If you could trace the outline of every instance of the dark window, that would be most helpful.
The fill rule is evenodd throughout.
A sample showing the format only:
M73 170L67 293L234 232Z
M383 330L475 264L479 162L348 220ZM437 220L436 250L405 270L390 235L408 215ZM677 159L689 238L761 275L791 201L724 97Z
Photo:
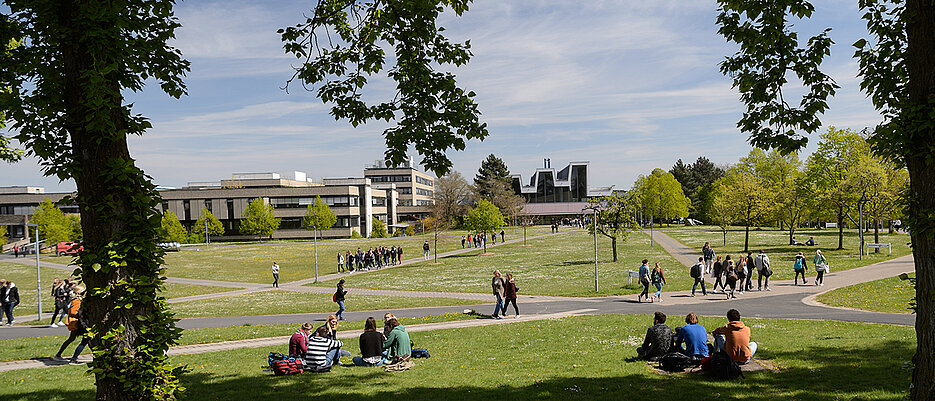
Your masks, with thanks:
M188 221L192 220L191 217L191 209L190 200L184 200L183 202L184 216L184 220Z
M204 202L205 208L208 211L213 213L211 200L205 200Z
M161 205L162 209L162 212L165 213L168 211L169 211L169 206L168 202L164 201Z
M234 219L234 203L233 199L226 199L226 203L227 211L228 215L227 216L228 219Z

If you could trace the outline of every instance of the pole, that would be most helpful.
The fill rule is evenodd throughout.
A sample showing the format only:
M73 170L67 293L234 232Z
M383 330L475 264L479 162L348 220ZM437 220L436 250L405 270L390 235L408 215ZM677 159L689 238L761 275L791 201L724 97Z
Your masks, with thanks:
M315 281L317 284L318 280L318 264L317 243L317 233L318 229L316 227L313 232L314 249L315 255Z
M651 248L653 245L653 235L654 215L654 207L651 207L651 217L650 221L651 241Z
M597 225L596 208L592 209L593 213L593 219L592 223L593 227L594 243L594 278L595 292L599 292L598 281L598 275L597 252Z
M206 247L207 249L210 245L209 244L208 223L207 219L205 219L205 220L205 231L206 243Z
M863 197L859 202L859 228L858 226L860 243L859 252L859 260L862 260L864 253L864 244L863 221L863 217L862 212L864 201Z
M39 228L36 224L35 247L36 261L37 283L37 288L38 312L37 310L38 321L42 319L41 315L42 305L42 293L41 280L39 260Z

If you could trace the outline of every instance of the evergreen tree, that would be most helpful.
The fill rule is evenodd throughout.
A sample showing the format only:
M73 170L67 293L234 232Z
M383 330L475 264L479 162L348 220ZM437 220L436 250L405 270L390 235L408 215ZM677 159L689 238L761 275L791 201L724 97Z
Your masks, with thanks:
M245 234L267 236L271 239L281 223L281 219L275 217L273 206L264 202L261 198L256 198L251 201L244 212L243 217L240 223L240 231Z
M670 172L682 186L683 192L691 200L691 205L689 217L701 220L705 222L710 222L713 218L710 207L712 183L725 174L724 169L715 165L704 156L700 156L694 163L685 165L680 158L670 170Z
M509 177L510 173L504 161L493 154L489 154L482 162L474 179L475 189L479 198L486 199L492 201L496 195L503 193L505 188L512 192L512 183Z

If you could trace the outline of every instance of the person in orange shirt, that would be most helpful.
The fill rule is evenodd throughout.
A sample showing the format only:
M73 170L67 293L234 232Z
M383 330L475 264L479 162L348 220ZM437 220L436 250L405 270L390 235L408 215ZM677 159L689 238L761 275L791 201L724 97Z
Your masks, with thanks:
M719 351L723 351L735 361L739 364L745 364L751 360L757 349L757 344L750 341L751 335L751 330L740 319L740 313L735 309L730 309L727 313L727 317L729 321L727 325L717 328L712 332L715 342L715 346Z
M78 357L87 345L89 341L89 337L84 336L87 332L88 324L81 308L82 299L84 295L84 289L81 287L74 287L75 297L68 306L65 322L70 332L69 338L61 345L60 349L53 359L62 361L62 355L66 348L80 336L82 338L80 343L76 348L72 358L68 361L73 364L77 363Z

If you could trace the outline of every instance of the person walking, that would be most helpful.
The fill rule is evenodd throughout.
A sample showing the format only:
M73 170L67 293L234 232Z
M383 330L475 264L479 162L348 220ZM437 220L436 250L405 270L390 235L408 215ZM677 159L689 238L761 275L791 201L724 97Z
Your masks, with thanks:
M15 258L18 258L19 256L19 246L17 245L18 246L14 246L14 250Z
M67 327L70 332L69 338L62 344L59 350L53 359L61 361L63 353L67 347L69 345L80 336L82 336L82 340L76 348L72 357L69 361L71 363L77 363L77 359L89 341L89 337L84 336L88 329L89 323L85 317L81 307L84 290L82 287L74 287L74 296L68 307L68 312L65 321Z
M493 316L498 319L502 318L504 314L504 307L503 300L505 289L505 282L501 275L499 270L494 270L494 276L492 280L492 286L493 294L496 298L496 304L495 309Z
M738 260L735 266L735 270L737 277L737 284L740 288L739 292L741 295L745 293L746 278L749 273L749 271L746 265L746 258L741 255Z
M337 254L337 266L338 272L344 272L345 270L344 265L344 260L343 256L339 251Z
M793 267L795 275L794 280L794 285L798 285L798 278L801 274L803 284L807 284L806 274L807 270L807 263L804 256L802 252L798 252L793 263Z
M653 270L651 274L651 278L652 284L656 287L657 291L654 295L653 299L659 302L663 302L661 296L663 286L666 284L666 280L663 271L661 267L661 263L657 261Z
M272 273L274 281L272 285L272 287L277 288L279 287L279 278L280 268L278 264L274 261L271 268Z
M745 279L744 290L747 291L753 291L752 279L755 268L755 261L752 255L752 251L748 251L745 265L747 272Z
M815 281L817 286L823 286L823 278L824 274L828 272L829 269L826 262L826 258L822 254L821 250L816 250L816 254L813 258L813 265L817 274Z
M62 320L67 314L69 299L68 292L65 281L58 278L54 278L51 294L55 308L50 324L51 328L59 327L59 325L65 326L62 324ZM57 316L59 319L58 323L55 322Z
M726 263L727 266L725 270L726 283L730 290L729 292L725 291L727 294L727 299L736 298L735 291L737 282L739 278L737 274L736 268L732 260L727 260Z
M703 257L699 257L698 263L697 263L690 268L690 275L694 280L691 296L695 298L695 292L697 287L700 282L702 290L704 296L706 296L707 292L705 288L704 273L705 267L705 263Z
M424 260L428 260L429 259L430 251L430 247L428 243L428 241L425 241L423 245L424 259Z
M762 250L760 250L758 255L754 260L754 265L757 271L758 281L758 292L765 288L766 292L771 290L768 284L769 278L772 274L772 270L770 268L770 261L768 255Z
M715 280L712 292L717 293L718 289L718 286L720 286L722 292L726 292L726 287L723 278L726 264L721 262L721 256L717 256L716 260L713 264L713 272L712 274Z
M506 301L504 307L503 316L505 316L505 311L512 301L512 303L515 313L515 318L520 316L517 304L516 304L518 288L515 284L515 281L512 273L507 273L505 281L505 297Z
M505 242L505 231L503 230L501 230L500 234L501 238L501 242Z
M345 297L348 291L344 289L345 280L341 279L337 284L336 291L334 295L334 299L337 304L339 308L335 315L340 320L344 320L343 315L343 311L345 311Z
M7 281L4 286L0 290L0 307L2 307L2 314L5 314L7 318L7 325L12 326L15 321L13 315L13 310L20 302L19 292L18 289L12 281ZM0 321L2 321L2 316L0 316Z
M466 238L463 234L461 237L461 244L463 250L465 247L466 242Z
M644 259L641 263L642 263L638 270L639 274L639 281L643 288L642 292L638 296L638 302L642 302L642 298L649 298L650 272L648 265L648 260Z
M704 274L711 274L713 271L713 264L716 256L715 252L708 242L705 243L702 249L704 264Z

